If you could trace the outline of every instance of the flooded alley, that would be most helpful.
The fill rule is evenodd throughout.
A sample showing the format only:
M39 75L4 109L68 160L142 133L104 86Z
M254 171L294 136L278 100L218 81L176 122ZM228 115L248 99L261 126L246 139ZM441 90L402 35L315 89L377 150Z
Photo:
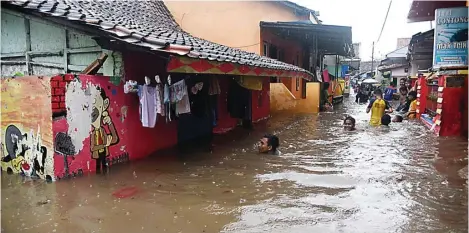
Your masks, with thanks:
M439 138L428 132L420 123L408 122L393 125L387 130L368 127L365 105L354 104L351 97L341 106L337 106L335 112L291 117L277 116L249 131L239 130L215 139L213 153L194 153L182 155L171 153L153 156L133 163L114 166L108 175L91 175L47 184L42 180L30 180L17 175L2 174L2 232L75 232L276 232L467 232L468 214L466 181L458 176L457 171L467 165L467 141L456 138ZM255 150L255 144L265 132L276 133L280 139L280 156L258 155ZM356 117L358 132L344 132L341 127L343 116L346 112Z

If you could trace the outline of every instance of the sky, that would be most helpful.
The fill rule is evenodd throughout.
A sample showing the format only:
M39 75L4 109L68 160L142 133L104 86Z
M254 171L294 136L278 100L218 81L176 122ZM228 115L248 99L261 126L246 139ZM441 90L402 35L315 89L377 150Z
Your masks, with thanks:
M389 4L389 0L296 0L292 0L297 4L320 12L319 19L323 21L323 24L348 26L352 27L353 43L361 42L360 56L363 62L371 60L372 48L372 43L378 39L386 14ZM375 59L384 57L387 53L391 52L397 48L397 38L409 38L414 34L432 29L430 22L407 23L407 16L412 0L393 0L383 32L379 41L375 45Z

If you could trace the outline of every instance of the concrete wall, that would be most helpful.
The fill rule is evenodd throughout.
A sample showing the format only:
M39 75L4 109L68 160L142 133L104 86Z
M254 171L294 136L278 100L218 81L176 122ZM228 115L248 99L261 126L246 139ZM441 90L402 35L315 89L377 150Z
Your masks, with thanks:
M1 163L2 170L15 173L22 173L28 176L36 175L44 179L48 179L52 180L54 176L53 151L52 117L49 78L45 77L23 77L18 79L6 78L0 80L1 86L1 119L0 123L1 127L1 145L0 149L2 162Z
M283 112L300 113L319 113L319 98L320 88L319 83L307 83L306 88L306 99L298 99L293 96L286 86L282 83L270 83L270 110L272 114Z
M24 14L9 10L3 9L1 11L1 76L12 76L16 73L21 73L25 75L53 75L67 73L78 73L83 70L98 57L103 52L108 53L108 58L98 73L110 76L117 76L121 75L122 57L120 53L101 49L91 36L39 18L31 16L26 17Z
M110 166L131 160L141 159L159 150L175 146L178 142L178 121L174 120L167 123L163 117L159 116L155 128L146 128L141 125L139 113L139 97L134 93L124 94L123 89L124 79L119 77L79 75L77 76L69 74L51 77L22 77L1 79L2 93L1 105L2 155L2 169L30 176L36 175L45 179L56 180L96 171L96 161L92 156L93 151L92 140L96 139L96 129L102 128L110 143L105 147L109 152L107 162ZM158 74L164 79L167 75L164 70L164 61L150 54L126 53L126 77L142 84L145 76L152 77ZM221 95L218 96L218 125L213 132L223 133L237 127L238 119L231 118L228 112L226 99L228 78L220 77ZM252 91L252 120L257 121L267 118L270 110L269 79L265 77L262 91ZM98 117L94 119L95 111Z
M411 64L411 68L410 66L408 75L411 76L417 76L418 72L418 70L427 69L431 67L432 67L432 62L434 62L430 59L431 60L420 60L412 61Z
M390 70L392 71L392 77L405 77L407 76L407 72L405 72L405 68L403 67L394 69Z
M174 1L165 1L165 4L173 15L177 23L186 31L195 36L228 46L259 54L261 54L261 50L260 21L268 21L272 22L281 21L291 21L304 20L306 18L295 15L294 10L273 1Z

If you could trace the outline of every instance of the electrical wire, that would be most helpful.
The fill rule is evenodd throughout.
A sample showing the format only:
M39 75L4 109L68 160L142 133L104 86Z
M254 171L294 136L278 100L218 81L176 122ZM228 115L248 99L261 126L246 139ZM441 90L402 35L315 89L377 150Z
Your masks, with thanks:
M386 15L382 26L381 31L378 38L376 42L379 42L380 39L384 29L388 16L392 3L392 0L390 0Z
M242 48L249 47L257 45L261 44L259 43L261 42L258 43L249 45L236 47L231 47L234 48Z

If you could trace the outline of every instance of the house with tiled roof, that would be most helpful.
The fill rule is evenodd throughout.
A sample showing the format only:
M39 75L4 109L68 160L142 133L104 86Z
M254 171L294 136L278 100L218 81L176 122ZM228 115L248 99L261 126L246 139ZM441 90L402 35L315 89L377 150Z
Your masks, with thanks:
M331 25L324 25L318 17L319 12L297 4L291 1L172 1L165 1L165 3L181 27L192 34L203 38L264 56L270 57L283 62L298 66L313 73L313 81L322 80L316 77L324 67L324 56L333 55L338 55L351 58L353 55L351 27ZM282 82L296 99L306 99L306 79L281 77L279 78L272 78L271 83Z
M246 125L270 117L269 81L271 77L296 78L310 81L314 75L304 68L256 53L210 41L186 31L183 24L178 23L162 1L133 1L11 0L1 2L2 43L1 47L2 89L1 106L10 106L2 110L1 135L7 135L2 138L2 169L27 175L38 174L41 178L59 179L96 170L101 166L110 165L144 157L158 150L188 143L200 144L199 138L210 138L212 134L225 132L242 123ZM146 124L142 114L142 92L124 91L124 84L136 81L141 90L148 79L151 87L184 83L190 98L190 113L181 114L181 109L157 116L154 124ZM23 153L14 148L42 148L33 152Z

